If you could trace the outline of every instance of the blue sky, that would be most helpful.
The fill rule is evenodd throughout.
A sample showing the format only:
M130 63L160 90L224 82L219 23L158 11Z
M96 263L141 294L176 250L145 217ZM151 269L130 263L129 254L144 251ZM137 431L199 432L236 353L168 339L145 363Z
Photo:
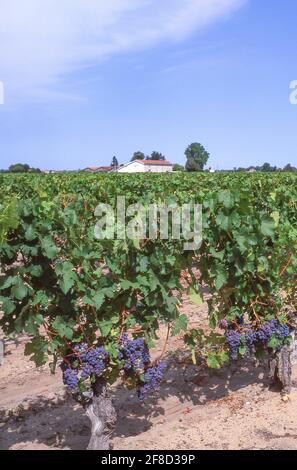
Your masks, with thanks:
M134 150L142 150L145 154L157 149L173 162L185 163L184 150L189 143L197 141L202 143L212 155L208 164L215 168L229 168L259 164L267 162L283 167L287 162L297 165L297 107L289 103L289 83L297 78L297 35L296 28L297 0L165 0L42 0L1 0L0 35L0 81L4 82L5 104L0 106L0 168L7 168L11 163L26 162L39 168L76 169L92 165L109 164L114 154L122 164L129 161Z

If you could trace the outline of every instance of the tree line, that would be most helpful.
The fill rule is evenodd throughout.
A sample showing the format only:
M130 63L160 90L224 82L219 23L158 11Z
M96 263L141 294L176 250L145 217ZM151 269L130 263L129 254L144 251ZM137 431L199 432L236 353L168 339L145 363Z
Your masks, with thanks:
M195 172L204 171L206 165L209 159L210 155L201 143L192 143L186 148L185 153L186 161L185 165L179 164L173 164L173 171L180 171ZM221 170L224 171L244 172L248 171L271 172L281 171L286 172L297 172L297 168L293 166L289 163L282 168L278 168L277 166L273 166L267 162L262 165L245 167L236 167L231 170ZM131 161L140 160L166 160L166 157L162 153L155 151L150 155L146 155L141 151L137 151L132 155Z
M204 171L206 165L209 159L210 155L202 144L198 143L192 143L186 148L185 153L186 161L185 165L175 164L173 166L173 171L199 172ZM288 172L297 172L297 168L293 166L289 163L282 168L278 168L277 166L273 166L267 162L260 166L238 167L233 168L233 170L222 170L220 171L237 172L255 171L264 172L275 172L279 171ZM141 151L137 151L132 155L131 162L139 160L141 161L148 160L165 161L166 157L161 152L153 151L150 155L146 155ZM16 163L18 164L11 165L8 170L0 170L0 172L21 173L39 173L42 171L38 168L33 168L26 164ZM121 166L116 156L113 156L110 166L116 169Z
M31 167L27 164L18 163L10 166L8 170L0 170L0 172L17 173L41 173L41 171L39 168L35 168Z

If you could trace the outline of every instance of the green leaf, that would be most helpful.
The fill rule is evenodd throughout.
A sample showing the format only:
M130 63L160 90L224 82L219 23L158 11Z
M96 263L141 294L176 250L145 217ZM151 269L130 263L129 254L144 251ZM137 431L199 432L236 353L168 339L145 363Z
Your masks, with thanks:
M10 230L18 228L20 222L19 213L18 201L15 196L3 209L0 214L0 244L4 243L6 239L7 235ZM0 207L1 210L1 204Z
M34 306L39 305L44 308L47 307L50 301L50 300L45 292L41 291L37 291L34 297L33 296L32 305Z
M186 315L183 314L179 316L175 323L172 333L173 336L177 336L181 331L186 331L188 326L188 320Z
M278 211L273 211L271 214L271 216L273 219L275 223L275 227L278 227L279 226L280 216L280 212Z
M63 275L63 279L60 282L60 287L62 291L65 295L68 293L75 283L74 278L71 272L70 273L66 273Z
M27 229L25 233L25 239L28 241L32 241L36 239L37 237L36 233L32 225L30 225Z
M125 290L130 290L131 288L134 289L139 286L137 283L132 283L132 282L125 279L123 279L120 284L122 289Z
M227 216L222 212L218 214L218 215L216 218L216 222L219 228L222 230L226 231L230 230L231 227L230 218Z
M207 364L209 368L216 369L220 369L221 367L220 361L219 361L217 356L213 354L209 354L207 358Z
M13 313L15 311L16 307L14 303L8 298L6 298L0 297L0 301L2 302L2 307L1 305L0 309L4 311L5 314L9 315Z
M260 230L263 235L269 237L273 237L275 230L275 220L270 216L264 216L261 221L261 223Z
M226 284L227 278L226 273L224 272L219 272L215 280L215 286L217 290L219 290Z
M225 255L225 251L221 251L219 252L214 249L215 248L210 248L210 253L215 259L219 259L221 261L223 260Z
M275 349L281 345L281 341L274 336L269 340L268 345L269 348Z
M35 265L37 266L33 266L30 270L30 273L32 276L37 278L38 277L42 276L43 272L43 270L41 266L39 265Z
M100 291L99 291L93 296L92 300L94 303L97 310L99 310L102 306L104 302L105 297L104 292Z
M218 197L219 202L223 204L225 208L229 209L233 207L234 205L234 198L230 191L228 190L223 191L219 192Z
M47 236L41 240L41 246L43 250L45 255L50 259L52 259L56 257L58 252L58 250L56 246L54 241L51 236Z
M53 321L52 326L57 333L58 333L60 337L65 337L70 340L73 338L73 322L67 322L60 316L59 316Z
M195 289L191 287L189 291L189 298L191 302L199 306L203 305L203 300L200 294L196 292L196 290Z
M108 336L108 335L112 329L114 324L112 321L100 321L99 326L102 336L104 337Z
M137 268L137 272L145 273L147 271L148 267L148 258L145 256L143 256L140 258L139 265Z
M19 278L16 276L8 276L10 277L6 278L3 284L0 288L0 290L5 290L18 283ZM0 279L1 281L1 276Z
M43 338L39 336L37 336L33 338L31 342L27 343L25 347L25 352L24 352L26 356L31 356L30 359L35 362L35 363L37 367L41 366L45 364L47 360L47 356L46 354L48 346L48 345L47 341Z
M27 296L29 291L27 286L26 286L21 282L19 282L18 285L13 286L11 290L12 295L18 300L22 300Z

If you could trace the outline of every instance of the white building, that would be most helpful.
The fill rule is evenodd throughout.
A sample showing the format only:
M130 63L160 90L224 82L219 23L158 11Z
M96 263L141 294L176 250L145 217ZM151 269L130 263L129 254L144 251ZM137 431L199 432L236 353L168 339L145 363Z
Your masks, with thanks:
M130 173L151 172L158 173L169 172L173 172L173 164L168 161L156 160L136 160L129 163L118 169L118 173Z

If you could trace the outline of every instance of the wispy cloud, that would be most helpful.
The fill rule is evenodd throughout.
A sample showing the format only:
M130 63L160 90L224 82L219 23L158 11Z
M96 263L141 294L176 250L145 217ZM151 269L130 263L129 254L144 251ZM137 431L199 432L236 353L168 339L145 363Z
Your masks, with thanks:
M0 21L0 78L5 84L7 99L24 99L51 100L55 96L60 96L58 85L61 80L72 76L74 72L88 65L97 64L100 60L122 52L145 49L164 41L182 41L196 31L226 16L241 6L246 0L33 0L1 0Z

